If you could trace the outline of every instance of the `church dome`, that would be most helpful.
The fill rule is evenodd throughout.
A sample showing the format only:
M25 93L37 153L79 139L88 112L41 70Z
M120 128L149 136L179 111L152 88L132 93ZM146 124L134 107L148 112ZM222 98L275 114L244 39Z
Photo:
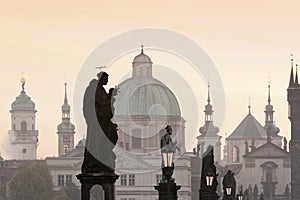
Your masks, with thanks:
M135 56L134 61L133 59L133 63L150 63L152 62L150 58L150 57L143 53L143 50L139 55Z
M26 111L30 110L35 111L35 104L28 95L26 95L25 91L21 91L20 95L15 98L17 99L13 102L11 106L12 110L26 110Z
M270 104L269 104L265 106L267 112L268 111L273 111L273 106Z
M141 53L135 57L132 63L133 65L133 70L132 77L126 80L119 84L119 89L120 93L116 96L115 109L115 116L126 116L145 117L155 116L166 117L168 116L181 117L181 114L178 102L174 94L165 84L158 80L152 77L152 63L150 57L143 53L143 45L141 48Z
M148 78L130 78L123 82L119 85L120 93L116 96L115 111L115 115L120 116L177 116L181 117L181 114L178 102L175 96L171 90L161 82L156 79L150 77Z
M75 125L74 125L68 121L64 121L57 126L57 130L60 132L74 132L75 128Z

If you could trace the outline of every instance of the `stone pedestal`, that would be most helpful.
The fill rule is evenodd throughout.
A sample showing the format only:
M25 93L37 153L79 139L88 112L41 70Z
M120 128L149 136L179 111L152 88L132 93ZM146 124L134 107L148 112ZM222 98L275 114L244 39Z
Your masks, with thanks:
M90 200L90 192L91 188L95 185L99 185L102 186L103 190L104 190L105 200L115 200L115 187L114 185L119 176L115 174L111 175L101 174L80 174L76 176L79 180L81 183L81 200Z
M219 198L219 197L215 191L211 188L206 188L205 190L201 189L199 191L199 199L202 200L218 200Z
M159 185L158 186L154 186L154 188L158 191L159 195L159 200L178 200L177 191L182 187L175 184L174 180L170 180L169 182L165 183L159 183Z

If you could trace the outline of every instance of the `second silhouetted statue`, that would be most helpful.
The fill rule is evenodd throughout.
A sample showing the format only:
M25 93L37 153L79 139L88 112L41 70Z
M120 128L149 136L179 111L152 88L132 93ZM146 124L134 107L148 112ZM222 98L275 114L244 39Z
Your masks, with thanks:
M105 72L101 72L97 74L98 80L94 79L92 80L86 90L84 95L83 106L83 112L86 122L87 126L87 130L86 145L84 155L84 160L82 166L82 174L100 173L109 174L114 174L115 162L116 157L113 151L118 139L117 130L117 124L113 123L111 120L113 116L114 109L113 104L115 99L114 98L117 94L119 88L111 88L108 94L103 86L108 83L108 74Z

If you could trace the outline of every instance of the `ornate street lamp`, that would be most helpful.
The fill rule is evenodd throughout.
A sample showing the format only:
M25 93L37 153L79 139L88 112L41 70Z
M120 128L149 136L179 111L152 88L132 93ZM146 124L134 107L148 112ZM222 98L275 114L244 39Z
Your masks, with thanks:
M241 194L237 194L237 200L243 200L243 195Z
M231 195L232 188L231 187L227 187L226 190L226 195L231 196Z
M199 194L199 199L204 200L217 200L220 198L219 197L216 192L218 183L217 178L218 174L216 172L216 167L214 164L213 146L210 145L204 154L203 153L204 156L202 160L202 165L201 180Z
M230 170L228 170L225 176L224 176L222 184L223 184L223 188L224 192L223 199L226 200L234 200L235 198L236 182L234 177L234 173Z

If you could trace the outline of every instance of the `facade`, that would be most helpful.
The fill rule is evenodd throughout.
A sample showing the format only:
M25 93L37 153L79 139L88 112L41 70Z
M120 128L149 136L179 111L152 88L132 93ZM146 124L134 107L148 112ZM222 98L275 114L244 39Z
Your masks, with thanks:
M255 118L251 112L251 105L248 106L249 112L237 127L226 139L226 148L227 146L226 155L227 164L223 168L219 166L220 172L221 170L223 175L229 168L235 173L238 191L239 191L241 187L245 190L247 189L247 193L252 194L254 187L258 187L258 194L263 193L266 199L273 198L274 195L285 195L288 189L287 185L291 183L291 177L286 174L290 174L291 166L290 154L287 150L285 141L284 147L282 149L282 137L278 135L280 129L275 126L273 113L274 114L273 106L271 105L270 90L270 83L268 89L268 104L266 105L265 116L265 124L263 127Z

